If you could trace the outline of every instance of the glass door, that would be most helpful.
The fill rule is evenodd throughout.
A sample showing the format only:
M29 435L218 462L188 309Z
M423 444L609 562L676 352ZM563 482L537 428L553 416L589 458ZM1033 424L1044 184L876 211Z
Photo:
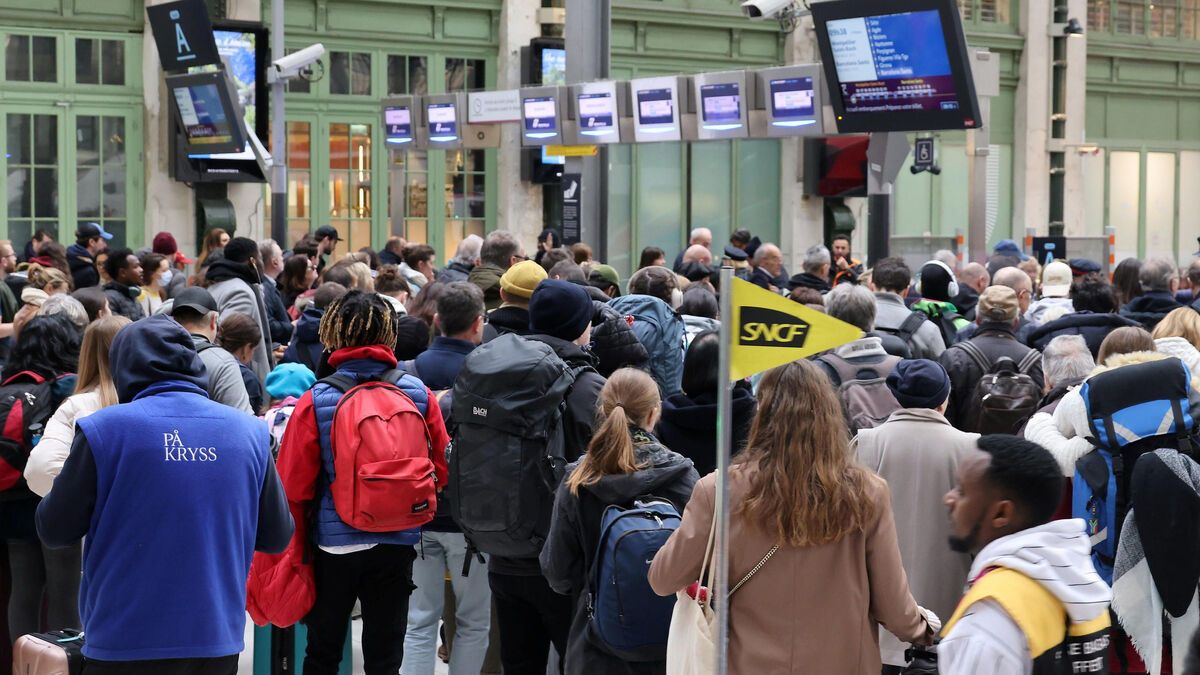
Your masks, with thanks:
M325 193L327 197L324 212L329 214L326 223L337 229L343 238L334 255L339 258L347 252L372 245L373 216L377 191L373 190L374 183L373 120L335 120L325 124L327 153L328 183Z
M134 211L141 213L140 172L132 175L130 168L129 140L135 135L130 128L134 122L127 113L116 111L72 111L68 118L71 133L74 173L74 221L65 223L72 230L63 234L71 239L79 223L98 222L114 237L109 243L113 249L141 242L141 231L130 228L129 208L131 204L137 205ZM139 180L130 180L133 175L139 176ZM140 143L140 131L135 134Z
M15 250L20 250L36 230L41 229L51 233L56 240L62 240L59 229L60 216L64 215L61 168L65 165L65 144L61 142L64 135L64 111L48 106L23 107L15 105L7 108L2 116L5 132L0 161L5 162L5 237L11 240Z

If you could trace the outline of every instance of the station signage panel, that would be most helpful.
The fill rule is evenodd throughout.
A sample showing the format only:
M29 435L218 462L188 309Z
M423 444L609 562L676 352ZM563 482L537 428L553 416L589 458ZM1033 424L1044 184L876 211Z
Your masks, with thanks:
M764 134L769 137L819 136L823 134L823 109L824 99L821 80L821 67L816 64L770 68L757 71L757 108L765 115Z
M540 146L561 144L563 140L563 109L565 88L556 87L521 88L520 93L522 113L522 146Z
M630 81L630 93L634 124L634 138L637 143L676 141L682 140L679 98L679 80L675 77L640 78Z

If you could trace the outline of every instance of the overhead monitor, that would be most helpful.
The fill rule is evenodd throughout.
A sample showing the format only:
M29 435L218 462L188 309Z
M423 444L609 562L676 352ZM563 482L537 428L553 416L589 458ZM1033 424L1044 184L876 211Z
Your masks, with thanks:
M246 141L240 109L233 103L229 84L224 71L167 76L166 83L171 94L170 99L185 138L185 150L190 155L208 155L246 152Z
M415 136L415 132L413 116L413 100L410 96L391 99L385 99L383 108L384 118L385 142L389 147L398 148L413 143Z
M812 4L812 15L839 132L906 131L977 128L981 122L958 6L954 0L832 0Z
M701 74L693 77L693 98L696 103L697 123L697 139L710 140L726 138L744 138L748 136L748 105L752 101L751 80L745 71Z
M520 89L522 116L522 144L528 146L537 146L561 143L563 139L561 113L562 104L561 95L565 90L559 87L537 87Z
M431 145L456 143L459 139L458 106L456 101L431 101L426 102L426 122L429 141Z
M606 81L581 84L572 88L574 111L574 118L577 124L580 143L596 144L619 143L621 139L620 127L621 121L619 112L622 108L623 91L619 91L617 82Z
M631 80L630 85L630 95L632 99L635 137L636 142L681 141L678 81L677 77L658 77Z

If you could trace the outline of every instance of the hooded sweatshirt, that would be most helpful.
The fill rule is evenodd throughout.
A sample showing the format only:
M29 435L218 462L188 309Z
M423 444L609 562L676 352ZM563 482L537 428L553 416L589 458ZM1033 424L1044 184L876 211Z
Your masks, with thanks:
M50 547L66 547L86 536L80 607L87 640L82 652L89 658L110 661L224 657L243 651L247 578L253 551L282 552L291 537L293 525L271 455L268 429L262 421L207 399L205 370L188 334L168 316L155 316L128 326L117 335L112 346L112 371L120 403L78 420L71 452L52 490L38 507L37 524L42 543Z
M565 672L569 675L583 674L662 672L663 663L629 664L597 648L587 637L587 588L600 533L600 524L604 510L610 505L629 507L636 498L651 496L669 500L681 514L699 477L688 459L660 445L650 433L640 429L631 429L637 464L643 468L633 473L606 475L594 484L581 488L578 495L571 494L564 481L558 489L549 534L540 556L541 567L548 582L555 591L575 598L575 610L568 638ZM567 475L574 471L578 464L568 466Z
M282 361L286 363L298 363L304 365L316 374L320 358L324 348L319 338L319 328L325 310L310 305L302 314L296 325L293 338L284 354Z
M968 589L954 616L946 623L938 650L939 673L943 675L1036 675L1060 672L1053 669L1056 652L1069 650L1080 652L1070 657L1078 672L1107 672L1108 608L1113 594L1094 569L1090 555L1090 545L1081 519L1051 521L990 542L975 558L968 576ZM1064 672L1073 672L1069 664Z
M657 428L659 438L662 443L692 460L701 476L716 470L717 395L715 391L691 396L682 392L662 400L662 415ZM756 400L749 387L740 385L733 388L732 402L733 422L732 446L734 455L743 448L747 440L756 409Z
M85 246L76 243L69 246L66 251L70 271L76 289L88 288L99 285L99 273L95 266L95 259Z

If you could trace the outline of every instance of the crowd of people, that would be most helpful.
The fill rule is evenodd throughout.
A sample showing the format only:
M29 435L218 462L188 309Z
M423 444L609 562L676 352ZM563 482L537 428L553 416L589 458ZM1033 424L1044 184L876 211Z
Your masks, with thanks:
M1200 468L1191 457L1200 417L1200 258L1184 271L1165 258L1123 260L1109 279L1094 260L1032 261L1011 241L1000 242L987 260L965 262L943 250L915 270L900 257L860 263L843 233L798 255L802 271L788 273L782 248L739 228L724 245L699 227L668 267L668 252L650 246L630 279L547 229L531 251L510 231L467 236L449 258L425 244L392 236L383 249L341 253L339 231L326 225L288 247L212 229L193 260L164 232L146 250L110 249L104 227L87 222L67 249L40 231L19 256L0 242L0 516L11 575L6 621L11 640L53 629L84 630L85 673L235 674L246 620L308 628L302 673L337 674L350 620L361 620L364 672L430 675L441 658L453 674L674 673L690 644L671 621L686 608L728 613L730 672L903 673L916 672L1016 674L1107 671L1200 673L1200 661L1184 664L1200 613L1195 597L1200 565L1193 534L1200 525ZM859 328L863 338L733 384L728 607L712 603L716 486L722 266L742 279Z

